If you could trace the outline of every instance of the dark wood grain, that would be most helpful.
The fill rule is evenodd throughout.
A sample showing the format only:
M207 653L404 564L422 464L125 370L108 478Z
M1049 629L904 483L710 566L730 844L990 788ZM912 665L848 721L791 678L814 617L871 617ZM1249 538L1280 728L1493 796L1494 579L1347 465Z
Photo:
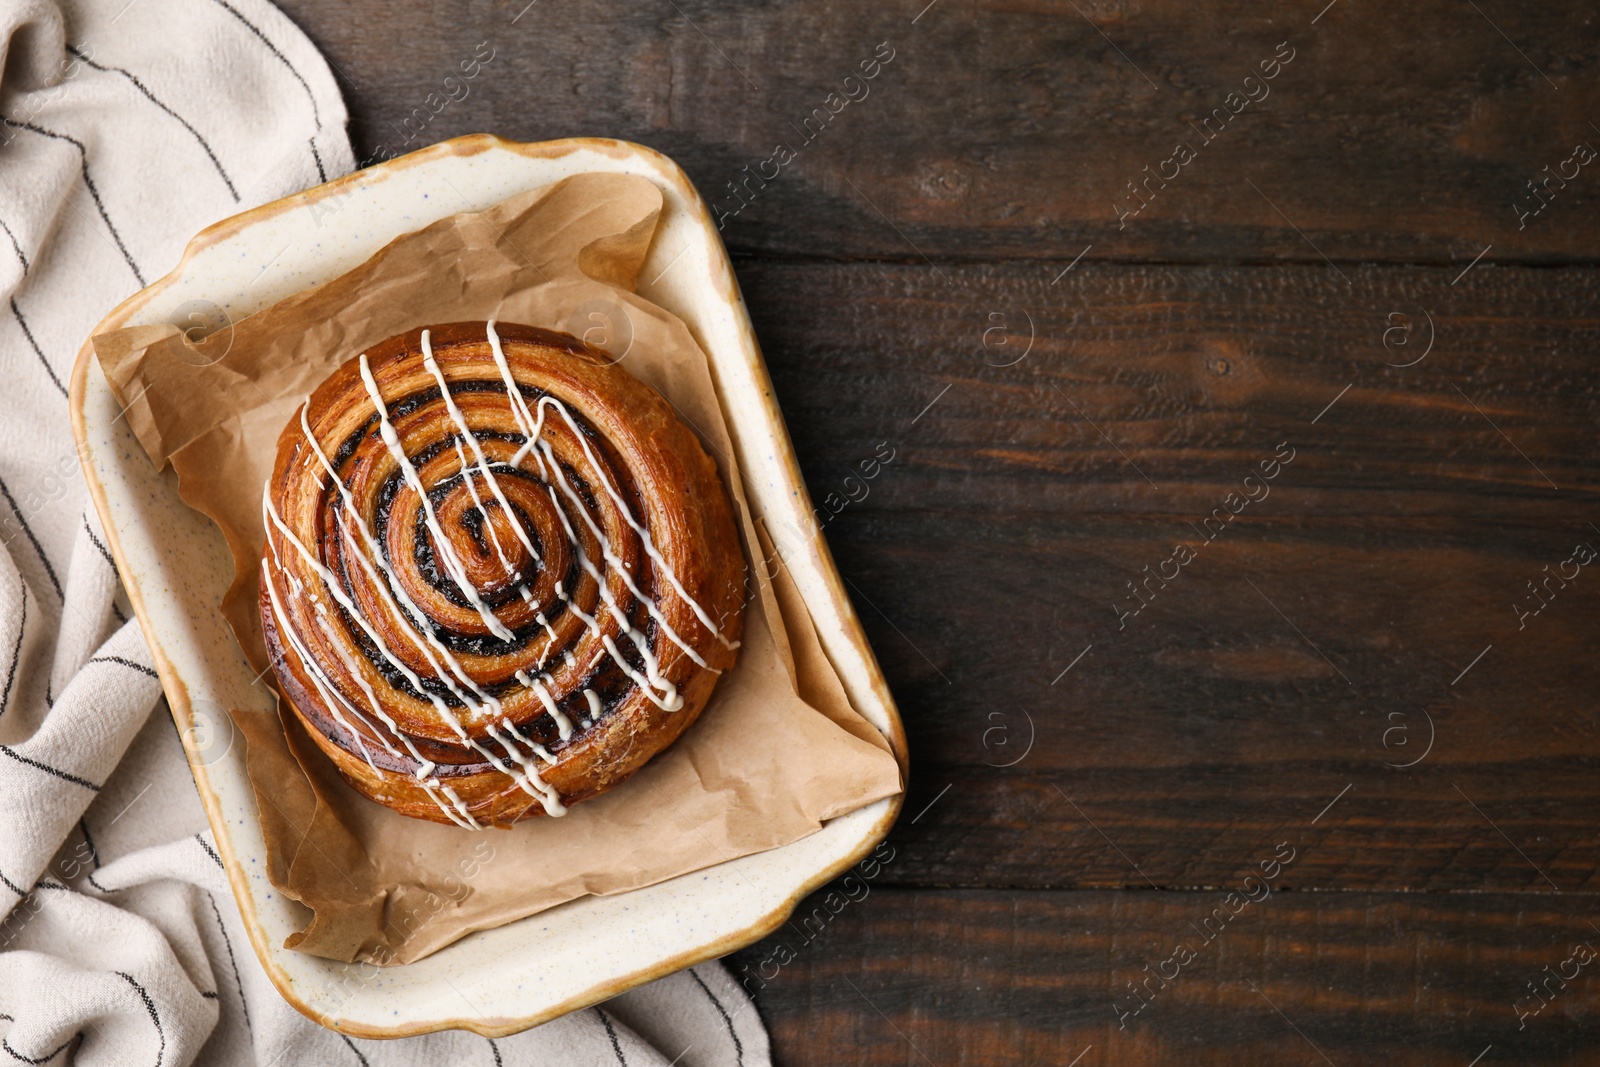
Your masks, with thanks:
M1600 945L1592 920L1595 896L1273 894L1222 921L1213 917L1223 898L1217 893L918 891L876 889L833 915L817 897L798 912L796 924L728 960L733 970L754 992L783 1067L1023 1065L1246 1067L1287 1064L1389 1064L1401 1067L1488 1065L1594 1064L1599 1059L1592 1033L1597 963L1568 963L1576 944ZM1548 980L1547 1004L1527 987ZM1194 954L1181 968L1173 954L1181 945ZM832 918L797 924L819 908ZM1127 983L1142 985L1145 1008L1136 1000Z
M1526 183L1558 170L1580 140L1600 148L1600 27L1584 3L1367 5L1345 0L1311 24L1326 0L1283 5L1035 1L977 5L941 0L913 22L926 0L902 4L606 4L476 0L445 11L371 6L373 17L330 16L303 0L285 4L340 69L359 156L370 159L482 130L526 141L587 134L644 142L678 159L712 203L737 208L731 189L785 142L798 154L729 219L724 235L736 250L835 257L1072 259L1092 243L1091 259L1338 259L1465 263L1492 243L1489 259L1593 260L1600 168L1568 165L1579 177L1551 187L1550 207L1522 225L1515 204L1534 205ZM895 58L808 142L797 129L886 40ZM494 53L459 101L411 118L481 42ZM1119 226L1119 211L1137 206L1129 186L1158 171L1182 141L1197 155L1170 183L1149 185L1150 207ZM1244 85L1283 45L1294 58L1259 88ZM1247 90L1266 97L1245 106L1227 95Z
M1600 852L1591 817L1600 796L1600 741L1594 707L1600 576L1583 567L1537 617L1527 582L1544 580L1583 542L1600 547L1594 504L1600 401L1587 375L1596 336L1594 272L1482 268L1453 288L1427 268L1350 268L1350 286L1325 266L1274 269L1085 265L1054 287L1032 266L947 268L948 284L926 268L746 263L741 274L816 501L839 509L826 531L908 720L913 756L912 814L952 789L899 838L917 846L895 876L913 885L1218 885L1278 823L1309 819L1348 785L1335 842L1295 871L1298 887L1388 888L1593 888ZM1285 441L1295 455L1237 516L1220 508ZM1409 348L1381 343L1388 309L1405 308L1414 326ZM982 343L988 308L1021 327L1007 345ZM885 440L895 453L874 479L852 471ZM1427 339L1423 307L1431 308L1435 349L1412 368ZM1183 568L1169 562L1180 543L1195 553Z

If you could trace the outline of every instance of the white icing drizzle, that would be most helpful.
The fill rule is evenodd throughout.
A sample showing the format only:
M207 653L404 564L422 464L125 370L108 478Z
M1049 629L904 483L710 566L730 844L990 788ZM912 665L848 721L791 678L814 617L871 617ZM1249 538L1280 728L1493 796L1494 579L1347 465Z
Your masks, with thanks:
M395 721L384 709L379 699L360 668L326 620L327 614L326 609L319 603L317 607L317 624L329 641L330 645L364 694L372 711L406 747L412 758L419 765L414 776L420 780L430 776L437 765L433 762L422 756L410 737L402 732ZM384 738L381 731L374 730L380 742L391 754L398 758L403 758L400 752ZM269 575L268 579L269 589L275 609L281 624L283 620L283 614ZM409 675L420 690L420 679L410 672L404 663L396 661L390 656L390 662ZM387 646L368 628L369 636L387 653ZM276 516L268 500L267 505L267 512L276 520ZM296 648L304 662L305 656L296 639ZM278 558L275 544L272 548L275 560ZM340 695L341 702L344 702L343 694ZM331 685L331 680L324 677ZM290 534L291 539L298 541ZM436 705L440 704L435 697ZM369 757L368 762L373 765Z
M481 689L463 666L435 636L424 612L406 593L363 517L349 489L337 475L308 425L306 411L302 406L301 421L303 433L327 475L340 490L345 507L340 516L341 529L372 585L386 592L385 605L404 624L408 615L415 626L402 628L412 636L414 646L428 661L435 673L462 703L479 715L484 710L452 681L450 674L472 690L496 715L501 711L499 702ZM350 528L351 521L356 524L372 561L383 571L386 581L380 584L367 558L355 544ZM419 678L402 662L386 656L420 692L426 693ZM427 694L443 717L449 717L448 708L434 695ZM386 654L388 645L369 630L369 635ZM310 553L289 533L304 557L311 559ZM313 560L325 582L333 581L328 573ZM450 668L449 674L440 668L439 658ZM353 616L360 620L359 613L347 606ZM397 601L405 607L404 615L400 611Z
M659 662L645 637L616 602L604 575L589 559L548 481L557 482L600 546L607 569L612 567L668 638L702 667L709 667L700 654L673 629L656 606L638 589L600 527L595 523L562 470L549 443L541 439L546 409L554 406L579 442L591 467L631 527L641 535L643 545L682 598L707 622L707 629L731 648L738 646L724 640L702 611L684 592L680 583L650 541L647 532L635 522L624 503L609 482L575 421L562 403L550 396L540 397L536 422L529 411L504 354L492 320L487 325L487 333L496 364L504 379L512 411L527 439L510 461L514 466L537 445L536 457L555 511L585 573L595 580L600 597L642 658L646 673L642 676L623 659L613 640L603 633L598 621L585 613L565 595L559 583L555 590L612 656L617 664L658 707L670 712L680 710L684 703L675 686L660 674ZM573 659L568 649L567 662L570 667Z
M368 621L338 583L335 577L279 517L270 500L270 493L263 493L264 513L279 533L293 545L303 560L315 570L329 591L374 644L389 663L404 674L416 689L430 699L444 720L452 725L458 734L464 736L465 730L441 698L425 689L419 676L394 655L393 651ZM447 685L451 685L449 678L444 678L438 661L433 658L426 647L418 645L418 649L425 655ZM477 712L482 710L470 703L469 699L452 685L452 690L470 707ZM367 571L370 581L376 579L365 559L357 553L356 557ZM349 540L349 529L343 530Z
M559 639L543 612L536 614L536 622L545 629L550 639L550 644L547 648L554 648ZM542 669L544 660L542 656L540 666Z
M553 408L571 431L595 476L659 574L713 636L730 650L739 646L722 635L705 610L688 593L606 473L570 410L553 396L541 396L533 413L517 385L491 320L486 331L514 416L526 440L508 463L490 461L456 403L431 347L431 331L421 332L423 364L435 380L458 436L454 443L462 481L487 529L497 559L512 583L523 578L508 557L476 483L480 477L533 562L541 557L494 473L495 468L516 470L531 452L582 571L595 581L601 603L640 657L643 672L631 666L598 618L583 611L558 581L554 591L643 694L664 711L678 711L684 704L675 684L665 678L650 643L616 599L608 580L612 572L656 624L660 633L702 668L711 669L704 658L670 625L655 602L645 596L599 524L592 518L542 433L547 412ZM480 721L488 720L488 735L515 764L511 766L470 734L458 715L386 643L328 569L278 516L267 491L263 497L273 561L297 598L306 591L303 581L284 567L272 530L289 543L378 651L426 699L463 745L477 752L557 817L566 811L560 796L517 743L548 765L558 761L545 747L518 734L496 698L485 691L436 635L426 614L408 595L354 499L313 434L303 407L300 426L320 465L316 483L324 492L330 479L345 503L337 518L346 545L400 629L457 701ZM490 609L469 578L454 543L446 536L417 470L405 452L365 353L359 357L360 377L378 416L379 434L410 492L416 493L442 569L497 638L511 643L517 637ZM451 822L469 829L484 828L453 788L433 775L437 765L426 759L383 707L360 667L334 637L326 604L310 591L314 624L321 628L375 715L404 746L416 763L415 780ZM266 585L281 632L299 657L331 713L376 771L362 736L339 709L362 721L393 756L404 758L373 723L347 699L292 630L270 573ZM575 728L547 686L548 678L517 670L516 679L541 702L563 741L571 739ZM559 498L566 497L599 547L600 567L587 553ZM555 647L560 638L525 583L517 590ZM585 688L586 728L601 718L605 707L593 689ZM571 649L563 649L562 662L572 671L579 665Z
M416 690L429 698L442 718L464 744L484 756L497 770L511 778L526 792L544 801L554 790L546 783L532 780L506 765L484 745L472 738L460 720L437 695L429 692L422 686L421 679L402 661L396 658L389 647L333 582L333 575L312 557L291 531L273 514L274 521L313 567L317 568L325 583L330 583L330 590L363 629L388 661L405 674ZM444 675L437 660L432 657L426 647L419 644L417 648L428 658L436 673L466 705L479 715L485 714L483 708L472 703L469 698ZM376 578L364 557L357 553L357 557L375 585ZM494 701L494 714L498 714L500 709L499 701ZM560 814L546 804L547 814ZM399 733L393 721L385 717L385 721ZM420 766L416 777L424 777ZM353 542L347 527L346 536ZM417 754L420 763L423 759Z
M429 781L444 793L469 828L475 830L482 830L483 826L473 817L465 804L450 785L440 785L437 777Z
M421 764L425 762L412 746L409 739L399 733L396 725L383 709L369 683L356 665L352 662L352 658L339 641L332 628L326 620L326 611L318 613L317 624L347 669L352 675L368 700L368 704L377 717L381 719L411 751L412 756ZM381 731L373 730L379 741L390 754L398 758L403 758L401 753L383 735Z
M692 609L704 627L729 650L739 648L739 642L731 642L723 636L702 607L687 594L678 578L656 548L647 530L635 520L627 505L606 476L571 414L560 401L548 395L540 398L538 421L534 420L511 372L493 321L486 323L487 335L496 365L506 383L508 396L514 413L527 441L510 461L514 466L538 443L547 406L553 406L571 429L596 475L624 519L640 538L646 554L665 576L676 594Z
M541 680L529 677L523 670L517 670L515 675L525 686L537 694L552 719L556 723L560 739L564 741L571 738L573 731L571 720L560 710L545 684Z
M614 503L624 520L640 538L645 552L665 576L676 594L691 608L704 626L727 648L734 649L739 646L739 642L730 642L722 635L703 608L687 594L675 573L656 548L647 529L635 520L627 504L613 486L592 451L586 436L581 431L566 406L548 395L540 400L541 418L547 402L557 410L572 431L596 476ZM602 541L606 549L607 563L620 563L619 559L609 552L609 543ZM554 463L548 443L541 441L540 446ZM589 522L587 511L582 511L583 518Z
M602 643L618 665L658 707L670 712L680 710L684 703L675 686L661 675L658 661L642 632L638 631L616 601L601 570L597 569L588 557L553 491L547 484L554 509L570 542L576 548L580 567L595 581L600 597L643 659L646 673L642 676L625 662L611 637L604 635L597 619L585 613L567 597L559 582L556 586L557 594ZM631 592L644 606L666 635L702 667L708 666L695 649L682 639L633 582L602 531L588 515L582 501L565 476L548 442L539 440L546 403L556 406L581 442L582 434L559 401L541 397L539 421L529 442L513 457L513 464L535 443L544 454L538 457L542 474L554 477L603 550L602 555L607 564L613 566ZM563 739L567 737L571 727L540 686L539 694L557 722ZM514 410L520 406L519 423L527 411L513 380L508 380L508 392L516 396ZM503 375L510 372L498 345L498 338L490 334ZM575 659L569 649L564 652L566 665L573 666ZM555 641L555 635L541 613L539 619ZM585 443L584 450L592 465L597 462Z
M464 744L483 755L496 769L510 777L525 791L545 802L555 791L541 780L536 786L526 775L506 766L495 754L471 737L460 720L443 700L423 687L422 680L393 651L343 590L334 576L279 517L266 490L263 495L264 510L274 528L294 546L301 557L318 575L330 593L363 630L386 660L405 675L417 691L428 698L444 721ZM351 515L360 528L375 561L384 568L389 580L385 585L406 600L409 607L420 616L420 610L403 592L355 506L352 495L336 475L319 444L311 433L302 408L302 427L316 454L340 488L347 505L341 516L341 527L352 548L357 548L349 524ZM416 635L427 639L426 643L416 642L415 646L427 659L436 674L467 707L481 715L485 711L453 682L432 653L437 650L450 664L451 668L492 705L494 714L500 714L500 703L483 692L425 625ZM433 764L419 755L391 718L379 710L374 697L374 707L386 723L411 750L419 765L415 776L420 780L433 770ZM353 553L374 586L380 585L367 557L358 550ZM275 546L268 537L275 561L283 569ZM294 640L287 624L279 627ZM546 813L559 814L546 803Z
M413 636L413 645L428 661L435 674L459 701L476 715L484 714L484 705L490 706L496 715L500 710L500 701L482 690L462 665L437 638L426 625L416 629L405 628L405 632ZM389 648L381 639L374 637L388 660L404 673L416 688L430 699L446 718L450 713L439 697L424 690L420 679L407 665L388 654ZM372 565L355 544L347 520L341 517L341 527L354 556L374 587L379 585ZM401 596L405 595L383 557L379 554L375 558ZM457 685L452 675L464 682L485 703L481 706ZM389 598L386 607L398 614L394 600ZM450 668L447 673L441 666L441 661ZM407 598L407 603L416 606Z
M471 816L470 811L459 811L444 802L438 794L439 782L437 778L428 778L420 783L428 796L448 819L464 829L479 830L484 828Z
M691 645L684 641L651 601L645 598L612 549L610 542L582 505L582 501L560 469L548 444L541 441L540 446L548 463L562 489L601 548L603 561L615 570L634 597L644 604L651 618L655 620L667 637L687 653L698 666L709 668L706 662ZM587 572L594 578L607 605L625 629L630 629L631 625L618 607L601 573L597 571L579 547L580 561ZM563 525L574 544L579 543L562 512Z
M339 710L341 704L352 713L359 716L359 712L350 704L328 678L289 626L274 584L269 577L267 584L270 600L279 624L280 633L286 638L304 665L314 685L322 695L331 715L349 735L374 773L378 773L370 753L360 735Z
M505 735L492 723L489 731L519 764L526 780L538 790L537 794L547 813L553 816L564 815L566 810L557 790L541 777L537 769L527 758L523 756L510 739L515 733L507 724ZM542 756L547 755L540 746L535 745L540 751ZM552 756L549 762L555 762Z
M307 669L331 714L350 735L375 774L379 773L360 735L339 712L338 705L342 705L358 717L362 717L316 663L288 625L275 585L269 572L267 579L269 597L282 634L289 642ZM345 659L346 663L367 695L372 708L406 746L419 763L417 776L420 780L430 774L435 765L421 756L410 739L400 732L392 719L385 713L364 677ZM434 790L438 784L437 779L423 784L427 794L447 817L458 825L475 830L483 829L452 793L452 798L459 812L446 807ZM319 623L342 658L346 655L323 619L324 611L319 613ZM399 758L400 753L374 728L379 740L390 753ZM269 539L275 562L281 564L276 548Z
M493 474L479 443L454 401L443 373L432 353L429 330L424 329L421 336L424 366L434 376L449 414L473 452L477 465L517 536L533 560L538 561L540 557L521 523L510 506ZM473 498L488 526L487 515L473 491ZM463 476L471 483L465 469L465 458L463 455Z
M521 577L520 571L516 571L507 556L476 488L461 442L456 440L455 449L461 464L461 478L482 520L482 524L487 533L505 573L514 581Z
M601 641L616 663L658 707L670 712L680 710L683 703L674 686L660 675L659 665L643 634L634 627L610 594L603 577L588 558L554 495L554 490L547 487L553 503L565 531L576 548L579 565L596 581L603 601L642 657L646 667L646 676L641 676L625 662L611 637L605 634L597 618L586 613L557 586L557 593L565 598L569 609L588 626L592 636ZM656 697L655 688L660 688L665 698Z
M540 744L521 737L521 735L516 735L513 726L508 719L501 719L501 727L521 740L537 755L547 764L554 765L557 761L556 757Z
M427 528L434 539L438 557L458 588L476 610L491 633L507 642L514 641L515 635L491 611L468 578L452 543L437 520L432 503L415 468L406 455L397 433L389 420L386 404L372 375L366 353L359 356L361 378L378 413L380 435L390 455L396 462L408 487L418 495Z

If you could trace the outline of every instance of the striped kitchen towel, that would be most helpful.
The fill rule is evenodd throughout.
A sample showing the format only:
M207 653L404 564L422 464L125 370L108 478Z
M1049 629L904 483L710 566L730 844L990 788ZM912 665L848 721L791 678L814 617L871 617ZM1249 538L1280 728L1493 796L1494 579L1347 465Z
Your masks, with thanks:
M353 1040L308 1022L277 996L246 939L146 648L83 488L68 417L66 384L79 346L110 308L176 264L187 238L209 223L353 169L344 108L333 74L308 40L265 0L0 0L0 279L7 305L0 313L0 729L0 1048L7 1062L98 1065L501 1064L768 1065L767 1036L749 1000L720 964L707 964L514 1037L492 1041L462 1031L390 1042Z

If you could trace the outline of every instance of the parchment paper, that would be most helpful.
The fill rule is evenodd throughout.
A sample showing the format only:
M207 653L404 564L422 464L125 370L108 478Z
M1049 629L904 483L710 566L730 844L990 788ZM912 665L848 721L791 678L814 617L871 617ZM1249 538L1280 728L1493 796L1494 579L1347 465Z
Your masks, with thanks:
M260 498L281 431L310 392L343 361L377 342L420 325L487 318L567 330L575 314L610 301L632 326L623 366L667 396L716 458L741 520L752 591L738 664L720 682L704 714L678 742L630 780L558 818L531 818L506 831L473 832L404 817L355 793L311 742L292 713L233 712L262 814L272 883L315 913L307 928L288 938L289 947L332 959L387 964L417 960L475 930L491 928L583 895L619 893L803 838L827 820L901 791L898 766L883 737L852 708L794 584L752 520L707 358L680 320L632 293L663 207L660 189L643 177L593 173L514 197L484 212L455 215L396 239L359 268L232 324L223 358L214 361L220 334L196 346L171 327L135 327L96 336L93 345L140 441L158 467L173 463L183 499L219 524L233 553L237 575L221 607L255 668L268 666L254 600L263 541ZM625 342L619 314L611 340Z

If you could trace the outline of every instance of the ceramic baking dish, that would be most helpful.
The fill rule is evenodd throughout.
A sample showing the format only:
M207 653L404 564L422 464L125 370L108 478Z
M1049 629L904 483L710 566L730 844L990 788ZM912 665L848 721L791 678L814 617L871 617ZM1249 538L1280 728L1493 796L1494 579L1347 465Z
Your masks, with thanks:
M455 1027L501 1037L610 997L624 990L754 942L779 925L802 897L864 857L887 832L902 802L897 795L833 820L809 838L623 894L583 898L496 929L474 934L416 963L382 969L340 963L283 949L284 937L303 926L309 912L267 882L256 800L223 708L271 707L217 608L233 570L220 530L181 501L172 471L157 473L130 432L97 361L85 344L74 369L70 402L87 484L151 649L253 947L284 998L309 1017L352 1036L397 1037ZM114 309L95 332L131 325L237 319L358 265L395 237L450 214L484 209L514 194L584 171L639 174L659 184L666 200L661 228L641 276L641 295L681 317L709 356L753 509L772 528L804 532L785 557L854 706L887 737L905 769L905 740L894 705L815 522L806 490L728 259L704 202L674 162L642 146L594 138L523 144L477 135L446 142L242 214L206 229L190 243L177 269Z

